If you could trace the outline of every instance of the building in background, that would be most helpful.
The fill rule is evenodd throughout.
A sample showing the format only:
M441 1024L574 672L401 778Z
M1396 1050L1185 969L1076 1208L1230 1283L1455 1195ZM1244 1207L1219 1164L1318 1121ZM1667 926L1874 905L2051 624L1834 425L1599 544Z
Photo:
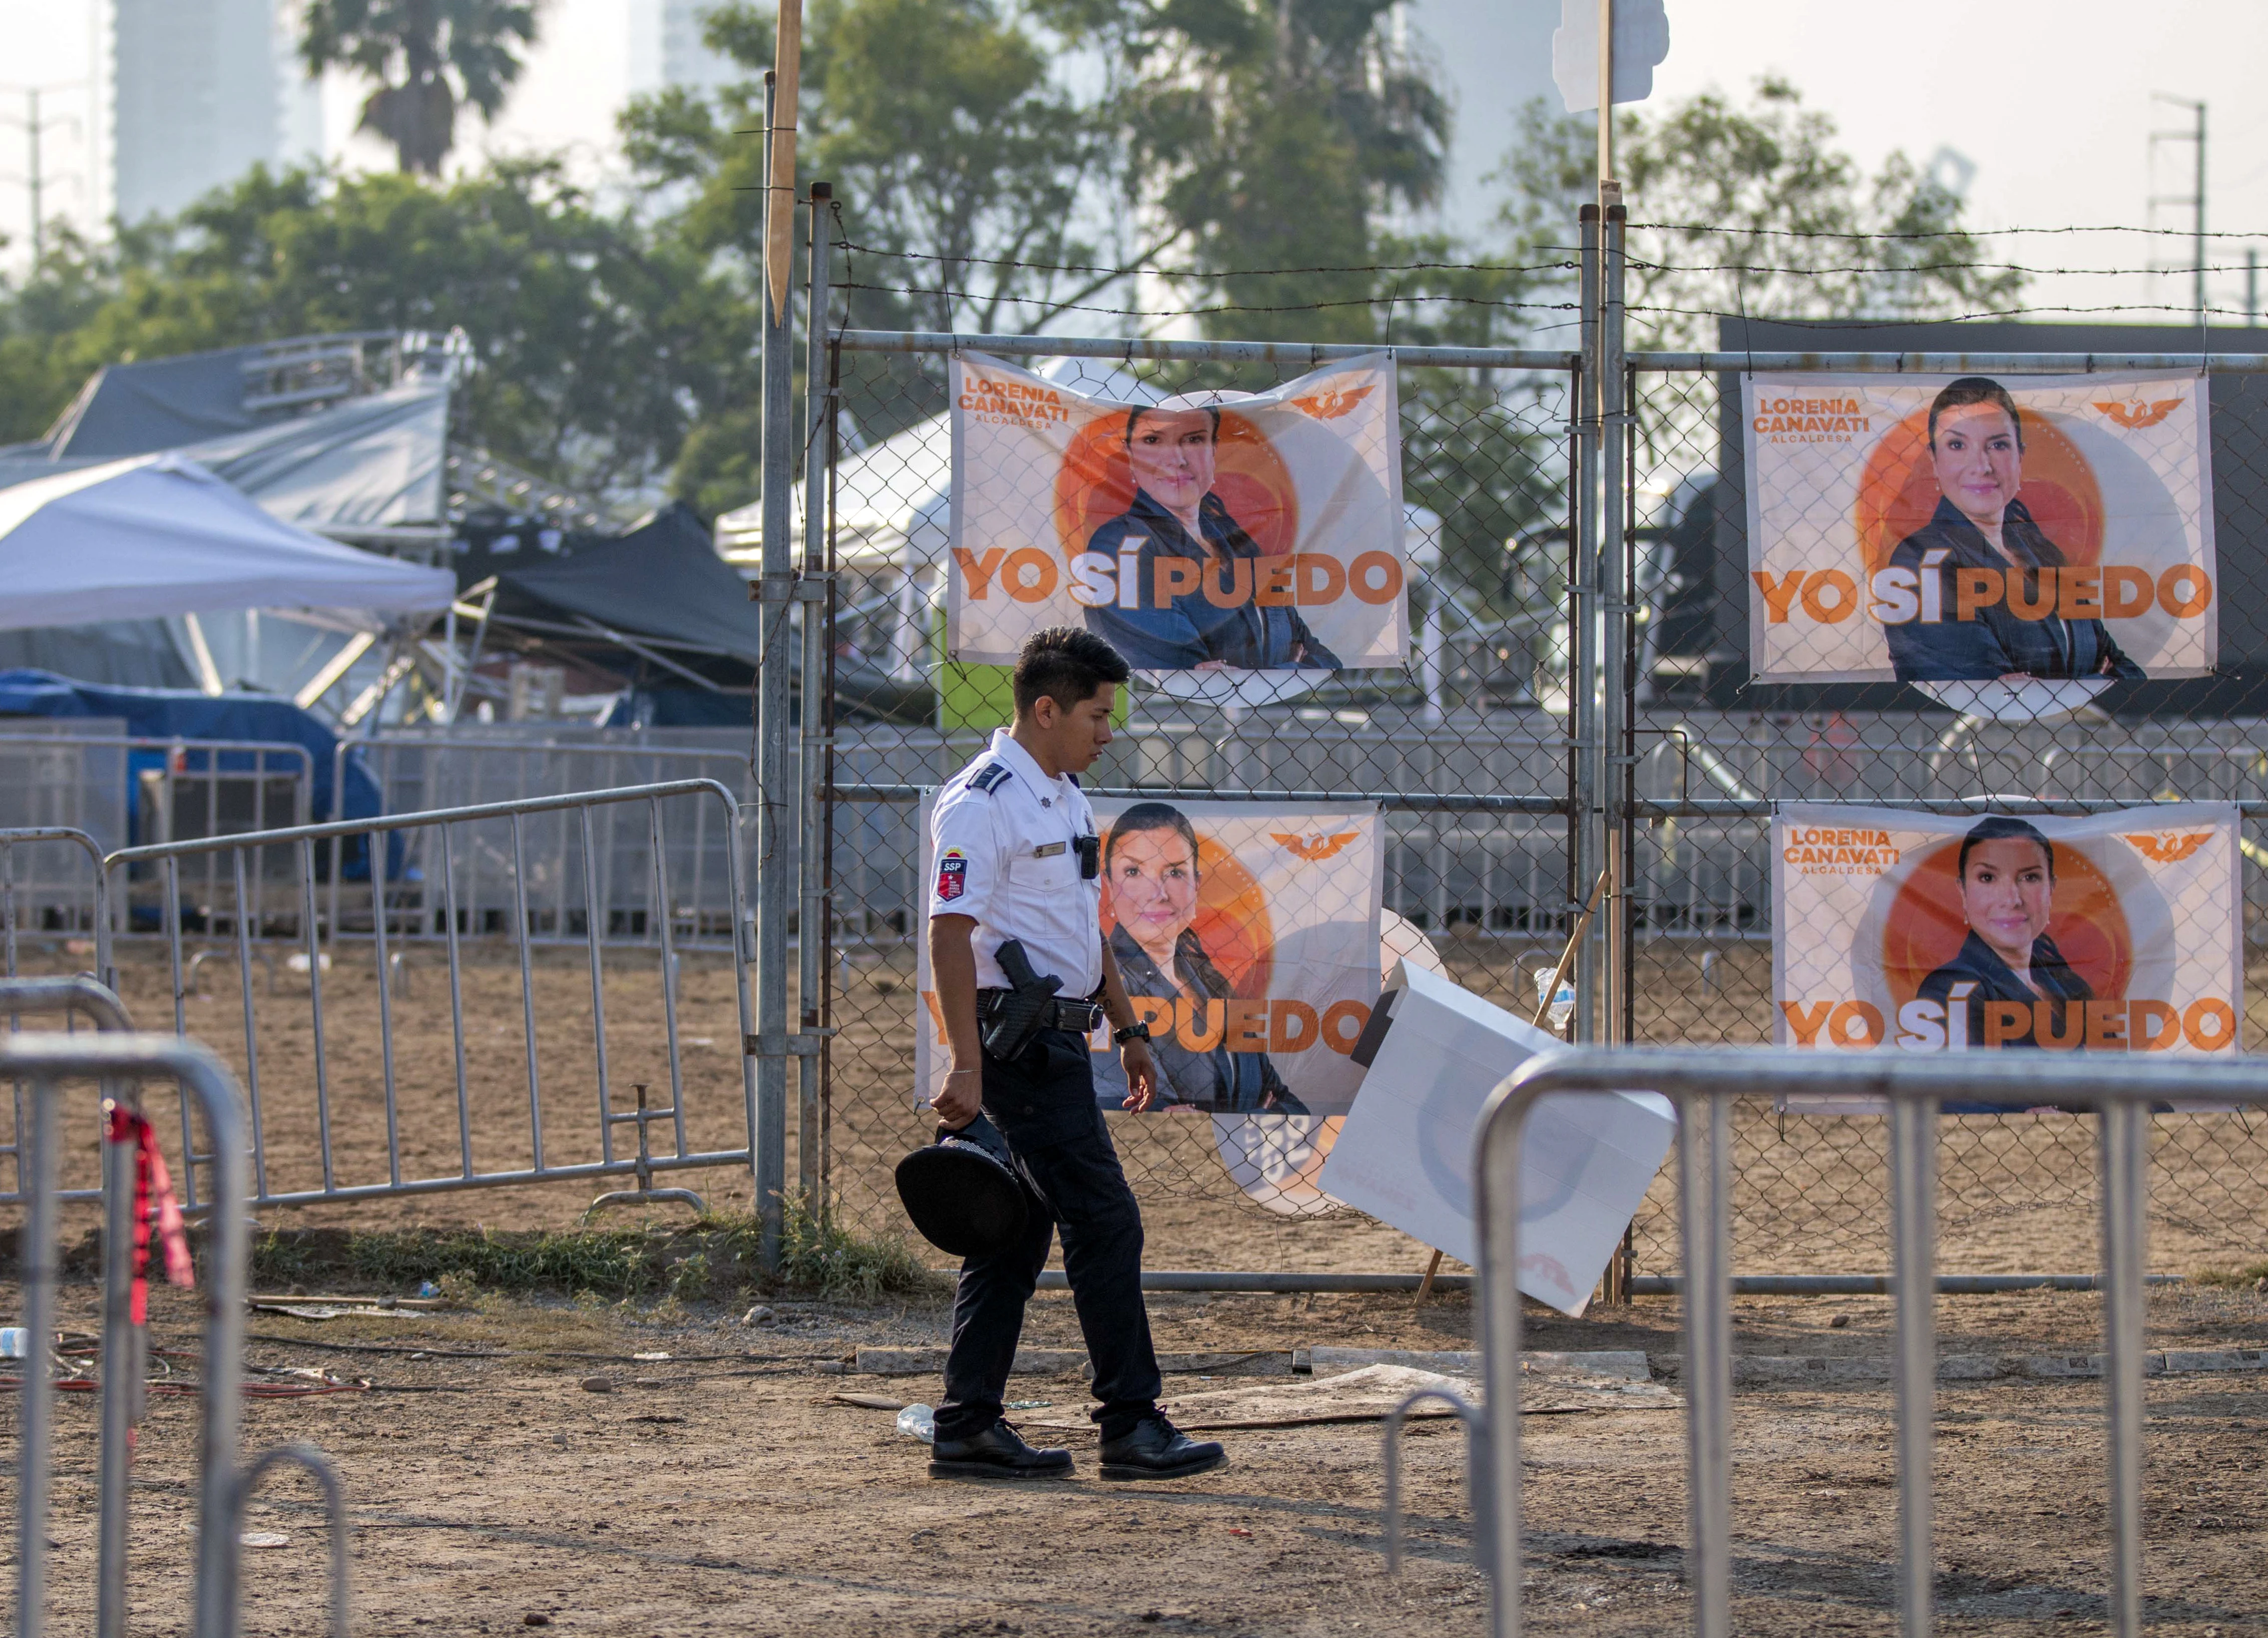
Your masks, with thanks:
M721 0L628 0L630 90L634 95L677 85L702 92L748 77L747 71L705 45L703 32L709 14L718 7Z
M1560 0L1403 0L1401 23L1408 29L1413 47L1428 55L1450 96L1454 119L1440 226L1454 232L1477 236L1491 225L1503 190L1483 181L1500 167L1517 135L1519 110L1531 99L1545 97L1555 114L1562 106L1552 79L1551 39L1562 13Z
M276 166L320 156L323 136L320 86L298 68L291 10L271 0L105 0L96 55L99 120L105 129L100 215L131 221L178 211L213 188L234 181L257 162Z

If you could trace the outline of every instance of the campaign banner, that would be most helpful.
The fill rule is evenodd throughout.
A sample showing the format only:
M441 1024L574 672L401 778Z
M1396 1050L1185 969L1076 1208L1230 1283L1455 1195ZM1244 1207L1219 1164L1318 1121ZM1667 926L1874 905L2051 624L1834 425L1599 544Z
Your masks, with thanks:
M1772 820L1775 1042L1800 1049L1927 1051L1999 1049L2207 1054L2238 1051L2242 1000L2239 812L2235 803L2177 803L2078 817L1933 815L1891 809L1785 804Z
M1910 682L1979 715L2024 717L2076 707L2117 680L2207 675L2216 664L2219 602L2205 379L2201 376L1968 377L1753 373L1742 378L1753 674L1763 682Z
M1390 356L1381 351L1329 366L1267 393L1193 392L1142 406L1089 397L991 358L963 353L949 367L952 455L947 606L948 654L956 661L1012 664L1027 636L1049 626L1083 625L1110 641L1138 672L1309 672L1395 667L1406 661L1408 626L1396 377Z
M1349 1057L1380 992L1381 823L1375 805L1109 800L1094 802L1102 844L1102 934L1116 961L1138 1017L1149 1024L1161 1081L1152 1112L1177 1110L1226 1116L1329 1116L1344 1114L1363 1074ZM917 985L924 1001L924 1026L917 1032L917 1088L924 1100L940 1092L949 1063L924 939L918 941ZM1128 1093L1108 1027L1090 1037L1099 1107L1120 1110ZM1321 1164L1305 1133L1283 1154L1270 1154L1263 1139L1248 1162L1289 1177ZM931 870L927 799L923 805L922 881Z

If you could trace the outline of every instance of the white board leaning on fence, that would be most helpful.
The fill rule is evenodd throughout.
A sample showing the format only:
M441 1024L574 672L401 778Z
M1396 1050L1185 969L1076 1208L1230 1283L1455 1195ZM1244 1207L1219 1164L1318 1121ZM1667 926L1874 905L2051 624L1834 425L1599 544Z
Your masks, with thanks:
M1751 642L1759 682L1911 682L1957 709L1989 717L2034 718L2078 707L2119 679L2205 676L2217 662L2218 594L2206 383L2203 376L1970 377L1755 373L1742 378Z
M1472 1190L1476 1126L1489 1096L1521 1063L1559 1041L1442 977L1405 961L1388 981L1391 1018L1320 1179L1327 1193L1469 1265L1478 1258ZM1518 1287L1522 1293L1579 1317L1664 1159L1675 1130L1668 1100L1648 1092L1602 1096L1558 1096L1541 1099L1528 1117L1521 1154Z
M954 660L1012 664L1026 638L1045 627L1083 624L1114 643L1138 672L1300 672L1400 667L1408 658L1408 622L1396 377L1391 357L1382 351L1338 362L1264 394L1206 391L1136 407L1096 398L982 354L958 355L951 365L952 472L947 649Z
M1935 815L1898 809L1785 804L1773 817L1774 1037L1778 1044L1822 1051L1886 1048L1912 1051L1999 1048L2205 1055L2237 1050L2242 1000L2241 814L2235 803L2161 804L2080 817Z

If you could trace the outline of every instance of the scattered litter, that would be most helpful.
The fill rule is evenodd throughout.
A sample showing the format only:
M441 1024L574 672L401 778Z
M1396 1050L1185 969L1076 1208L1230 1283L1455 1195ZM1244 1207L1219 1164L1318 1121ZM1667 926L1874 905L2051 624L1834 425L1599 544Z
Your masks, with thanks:
M901 1435L928 1443L934 1443L933 1407L924 1404L905 1406L898 1413L895 1423L896 1429Z
M743 1326L752 1326L771 1323L776 1317L772 1309L762 1305L757 1305L749 1309L742 1317L740 1323Z
M310 963L306 953L303 951L295 951L287 956L285 963L287 970L295 973L304 974L309 970ZM332 968L332 957L328 952L322 952L319 958L319 970L327 973Z
M1254 1533L1250 1529L1241 1527L1231 1527L1227 1532L1232 1536L1248 1538L1252 1537Z
M1007 1410L1022 1411L1051 1407L1054 1402L1045 1399L1008 1400L1003 1407Z
M691 1037L687 1038L690 1045L707 1047L716 1045L715 1037Z
M634 1416L627 1420L632 1422L664 1425L683 1424L687 1419L681 1415L667 1413L646 1413Z
M884 1396L856 1392L837 1392L831 1396L833 1401L858 1407L895 1413L907 1408L905 1402Z
M442 1295L439 1286L430 1279L421 1282L416 1294L420 1298L437 1297Z
M634 1361L642 1362L660 1361L671 1360L672 1356L668 1352L638 1352L631 1356Z
M270 1301L249 1300L247 1305L252 1311L284 1316L309 1322L327 1321L343 1317L378 1317L394 1319L430 1319L432 1316L416 1310L383 1308L376 1305L337 1306Z
M615 1383L611 1378L604 1376L594 1376L581 1379L580 1386L584 1391L599 1394L612 1394L615 1390Z
M288 1545L289 1538L284 1532L263 1531L252 1531L240 1533L240 1546L248 1548L280 1548Z
M0 1327L0 1359L23 1359L28 1356L28 1331L23 1327Z
M1480 1385L1473 1379L1393 1364L1377 1364L1338 1375L1168 1397L1162 1404L1177 1426L1186 1430L1255 1429L1382 1420L1407 1395L1425 1388L1445 1389L1477 1406L1483 1398ZM1617 1376L1536 1372L1523 1381L1522 1413L1541 1414L1678 1408L1683 1401L1668 1388ZM1410 1420L1454 1416L1449 1406L1430 1399L1410 1411ZM1036 1427L1070 1431L1087 1426L1066 1416L1038 1420Z
M549 1627L552 1623L552 1618L548 1614L538 1612L530 1612L523 1614L523 1626L533 1627Z

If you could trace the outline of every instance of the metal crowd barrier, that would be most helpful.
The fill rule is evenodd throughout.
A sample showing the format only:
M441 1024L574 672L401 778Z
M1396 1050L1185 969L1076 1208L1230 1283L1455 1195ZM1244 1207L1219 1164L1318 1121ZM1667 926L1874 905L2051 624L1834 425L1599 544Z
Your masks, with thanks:
M559 738L523 739L495 734L421 733L365 740L342 740L333 756L334 789L343 791L350 764L378 784L384 810L406 812L518 800L535 793L646 784L666 778L714 778L732 788L736 772L745 799L755 800L745 749L658 746ZM739 842L738 833L709 827L703 808L687 836L674 837L676 936L686 942L730 943L732 876L718 855ZM597 883L599 907L613 942L652 943L662 907L652 900L652 872L638 868L637 840L602 825ZM504 860L467 860L458 886L460 906L476 919L510 904L516 889L513 872ZM534 904L540 919L563 930L570 905L563 875ZM571 941L556 932L534 937L538 944ZM413 845L406 862L424 865ZM340 874L333 869L334 900Z
M18 972L19 937L23 931L15 855L20 846L61 842L75 845L86 854L92 866L90 896L97 977L103 984L115 985L115 974L111 954L112 926L107 894L107 874L99 845L90 833L70 826L0 828L0 972L12 978Z
M240 992L254 1203L267 1205L351 1199L629 1174L752 1162L757 1146L755 1062L741 1054L747 1145L728 1151L688 1149L677 997L677 960L663 802L674 797L714 800L732 844L726 848L740 1046L755 1033L747 975L749 913L741 875L740 813L730 791L715 780L690 779L417 813L357 819L120 850L105 861L109 870L153 866L162 880L176 1035L186 1035L191 962L185 945L178 885L181 862L228 855L235 896L229 915ZM644 806L658 927L674 1152L640 1160L617 1155L607 1048L602 917L585 912L582 937L589 972L600 1160L557 1166L545 1160L530 898L525 820L549 814L578 829L584 905L600 906L594 815ZM497 1170L476 1169L468 1077L461 947L468 933L458 889L456 827L487 821L504 822L510 833L504 860L514 889L509 926L498 927L517 951L526 1065L529 1166ZM431 930L437 917L446 951L454 1057L458 1169L454 1174L405 1178L398 1115L392 987L399 976L390 959L407 926ZM321 1187L272 1191L267 1174L254 964L263 957L254 945L283 938L297 944L307 970ZM334 1159L329 1054L324 1034L323 964L327 948L367 939L374 954L387 1133L387 1175L384 1183L342 1184ZM289 911L263 920L247 861L264 849L287 849L296 860ZM438 837L423 852L432 879L412 884L390 865L393 837L423 832ZM338 865L346 842L360 839L369 868L367 882L342 884ZM210 1158L190 1151L184 1110L184 1199L196 1206L196 1168ZM328 921L319 909L318 862L332 842ZM369 911L367 934L342 926L357 897Z
M109 1088L155 1080L176 1083L204 1114L214 1187L206 1271L210 1289L202 1349L193 1638L232 1638L239 1628L241 1526L246 1502L257 1479L277 1459L309 1465L325 1486L332 1528L332 1632L344 1638L346 1614L344 1513L335 1475L318 1453L293 1446L238 1466L248 1254L244 1125L238 1087L223 1065L202 1046L158 1036L25 1034L0 1041L0 1075L26 1081L31 1088L26 1214L18 1251L30 1346L20 1385L16 1633L22 1638L40 1638L46 1620L48 1517L55 1402L53 1343L60 1267L57 1239L59 1108L63 1082L95 1079ZM134 1157L128 1144L106 1144L105 1174L111 1195L106 1223L101 1443L99 1467L98 1633L120 1638L125 1620L125 1546L131 1427L140 1375L130 1307ZM64 994L69 980L48 998L114 1022L115 1010L90 985Z
M1529 1061L1496 1089L1477 1126L1475 1192L1480 1241L1480 1325L1484 1354L1485 1452L1473 1502L1483 1560L1491 1573L1491 1638L1515 1638L1521 1630L1520 1413L1519 1165L1525 1117L1543 1096L1644 1088L1668 1096L1678 1110L1676 1159L1684 1278L1689 1517L1687 1569L1697 1638L1728 1638L1731 1629L1731 1269L1727 1102L1735 1097L1831 1092L1888 1100L1891 1111L1900 1627L1904 1638L1925 1638L1931 1629L1933 1583L1931 1462L1934 1398L1934 1148L1938 1105L1949 1099L2091 1104L2100 1110L2111 1572L2109 1602L2111 1631L2128 1638L2140 1632L2143 1301L2147 1113L2151 1103L2183 1099L2268 1105L2268 1060L2171 1063L2099 1055L1981 1052L1929 1056L1808 1051L1596 1048L1548 1051Z

